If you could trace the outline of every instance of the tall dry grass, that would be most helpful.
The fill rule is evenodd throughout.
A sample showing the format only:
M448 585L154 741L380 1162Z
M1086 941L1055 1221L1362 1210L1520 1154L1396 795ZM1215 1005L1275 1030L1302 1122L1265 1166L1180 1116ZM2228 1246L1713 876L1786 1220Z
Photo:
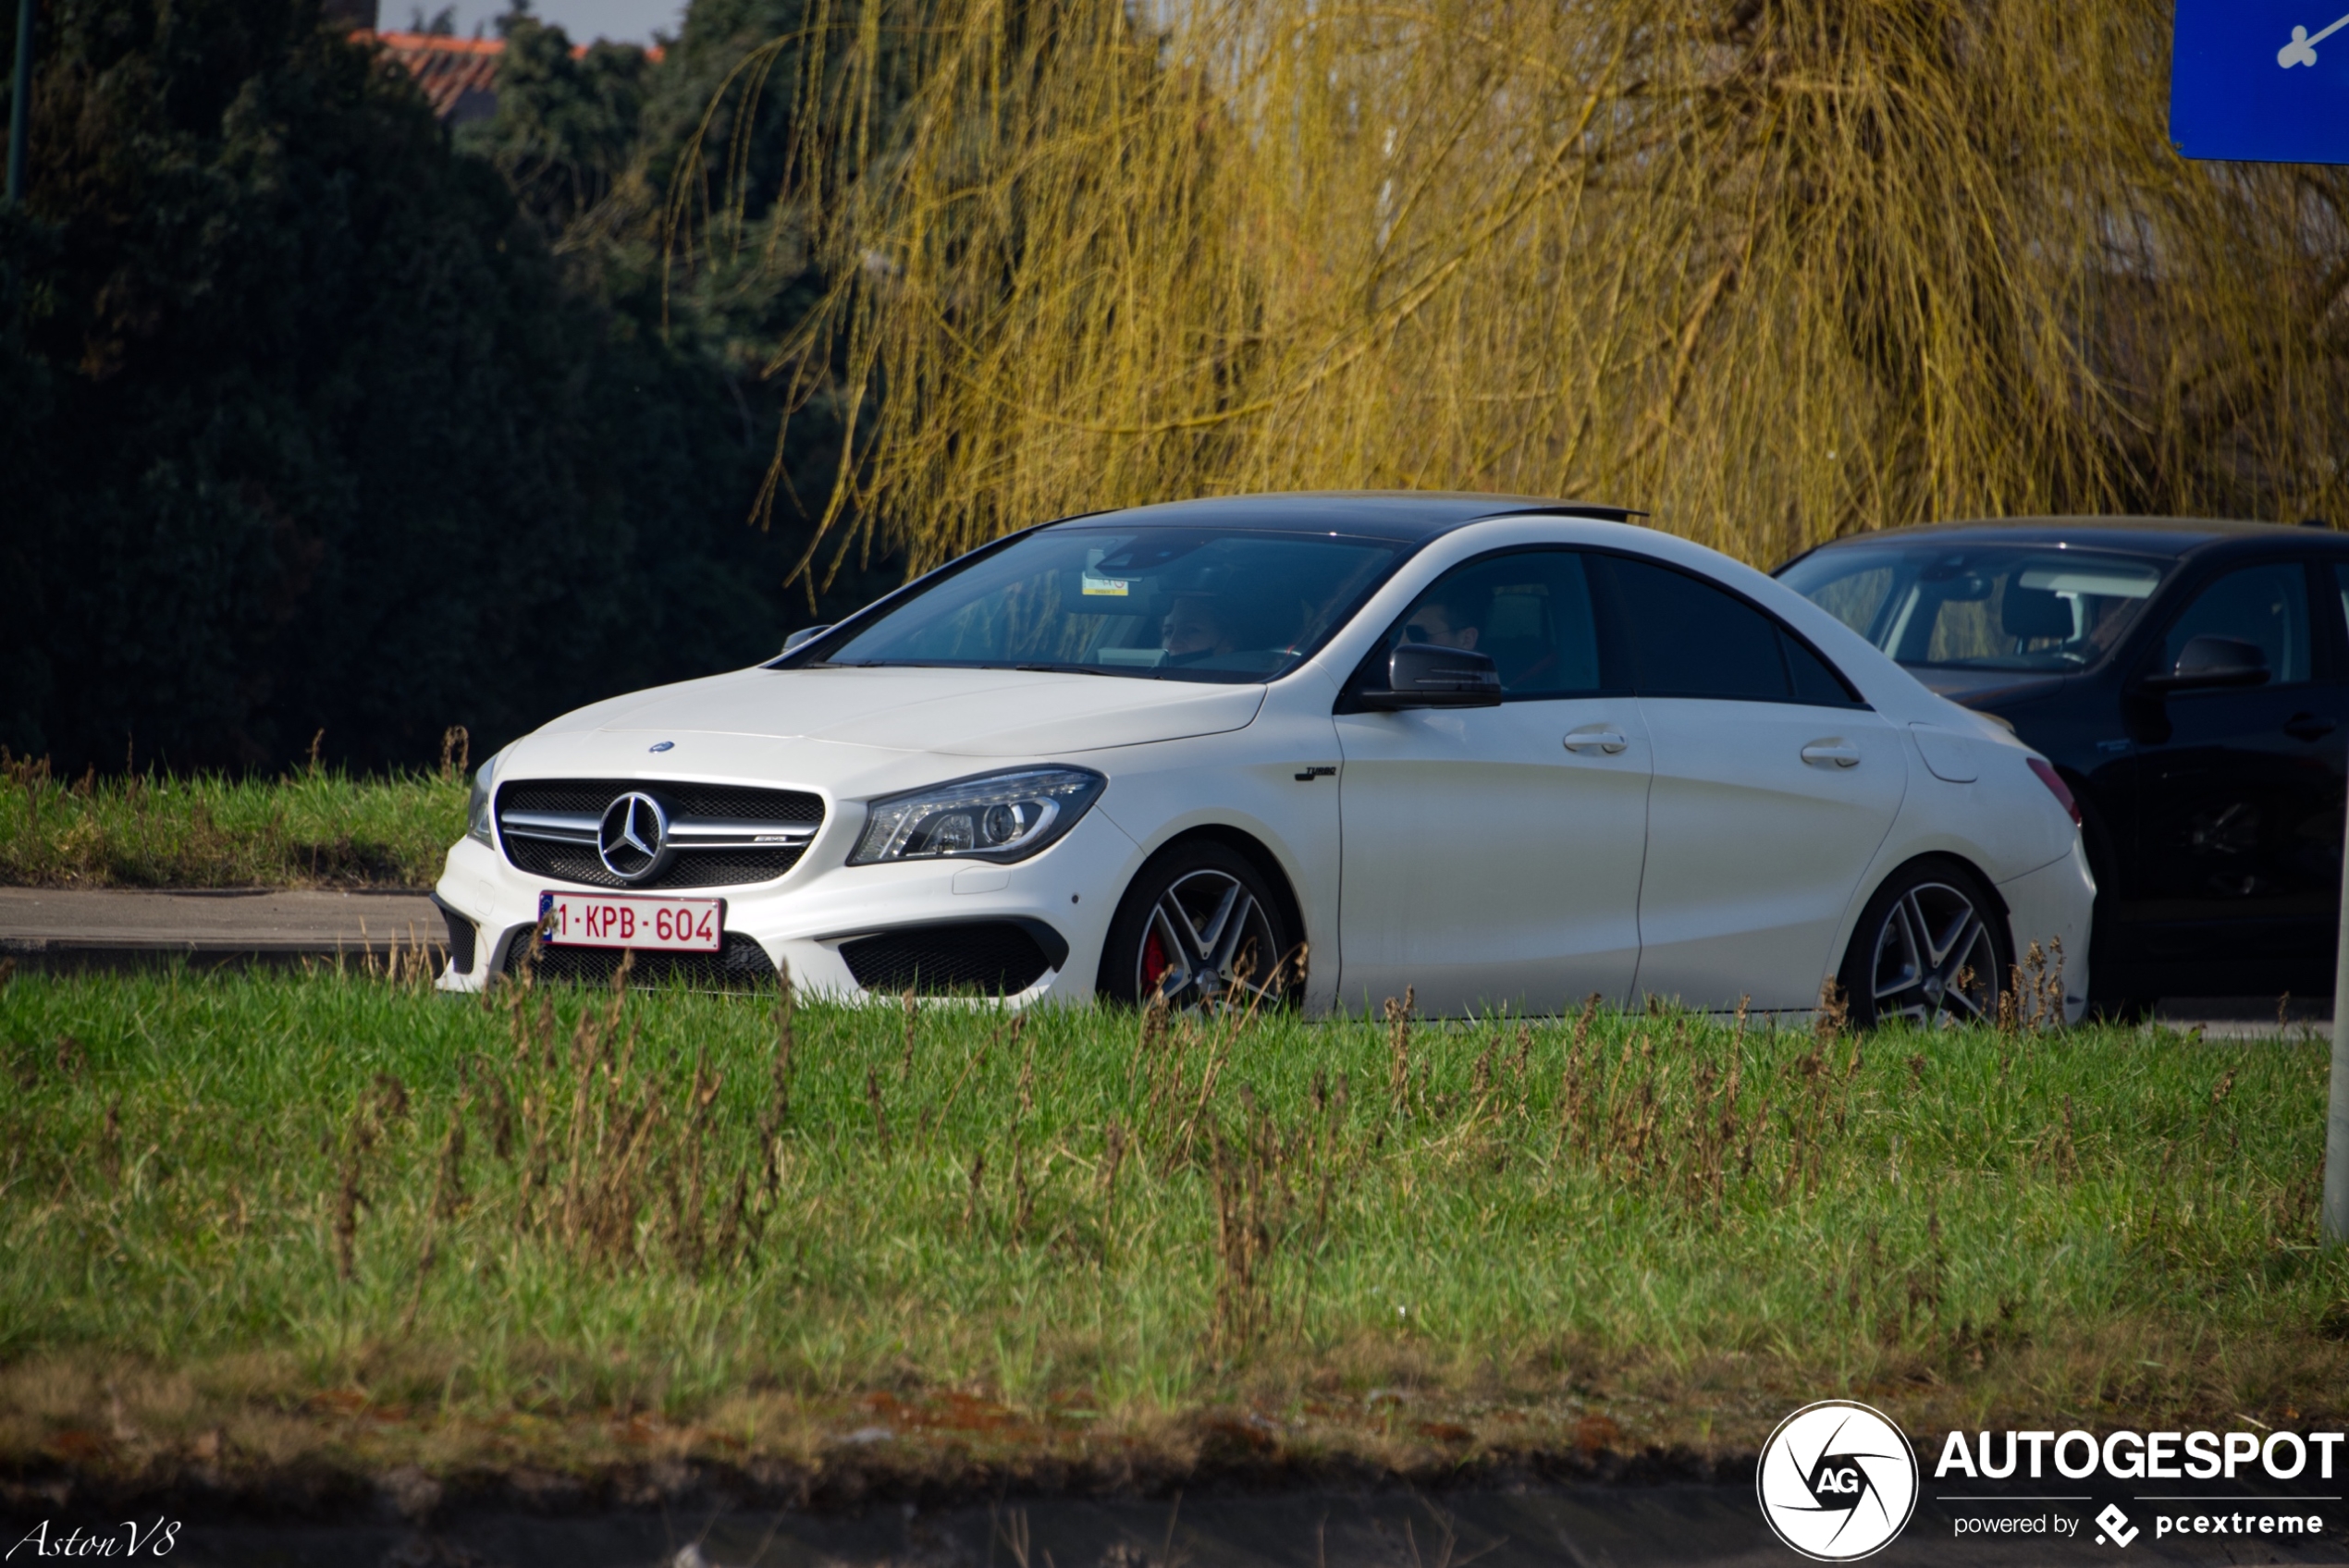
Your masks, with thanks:
M1381 1019L935 1007L902 1010L562 986L509 987L487 1006L454 1006L416 974L16 975L0 966L0 1464L164 1473L215 1426L233 1476L262 1454L433 1468L648 1462L625 1424L648 1414L720 1463L901 1462L842 1437L881 1421L908 1441L995 1405L1036 1463L1182 1464L1180 1423L1264 1411L1283 1452L1335 1464L1410 1431L1499 1454L1565 1451L1583 1418L1621 1420L1631 1449L1751 1450L1800 1389L1873 1387L1912 1430L1997 1426L2054 1408L2113 1427L2219 1420L2335 1426L2349 1385L2349 1257L2315 1247L2327 1054L2318 1039L2199 1044L2168 1032L2052 1028L2044 986L1993 1029L1777 1031L1668 1011L1433 1022L1399 998Z
M673 192L675 256L767 255L781 278L813 261L833 281L822 305L776 353L772 373L849 413L855 460L821 508L818 573L881 534L927 566L1013 527L1073 511L1202 494L1300 487L1440 486L1603 499L1650 509L1657 525L1761 562L1822 538L1944 516L2109 510L2340 517L2345 176L2333 170L2186 164L2165 133L2170 7L2157 0L1712 0L1660 9L1641 0L842 0L811 6L809 28L753 58L727 89L798 127L781 199L751 225L729 147L707 144Z

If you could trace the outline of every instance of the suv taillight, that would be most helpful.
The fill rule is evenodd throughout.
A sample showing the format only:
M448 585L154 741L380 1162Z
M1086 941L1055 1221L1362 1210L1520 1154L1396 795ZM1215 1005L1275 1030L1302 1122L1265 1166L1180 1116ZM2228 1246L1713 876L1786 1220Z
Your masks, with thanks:
M2077 827L2083 824L2083 816L2075 797L2051 764L2036 755L2026 758L2030 768L2053 794Z

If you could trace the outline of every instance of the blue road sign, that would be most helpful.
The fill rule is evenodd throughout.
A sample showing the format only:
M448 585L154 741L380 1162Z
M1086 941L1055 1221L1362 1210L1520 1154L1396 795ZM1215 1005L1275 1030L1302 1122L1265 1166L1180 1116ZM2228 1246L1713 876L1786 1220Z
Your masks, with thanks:
M2170 134L2183 156L2198 159L2349 164L2349 0L2176 0Z

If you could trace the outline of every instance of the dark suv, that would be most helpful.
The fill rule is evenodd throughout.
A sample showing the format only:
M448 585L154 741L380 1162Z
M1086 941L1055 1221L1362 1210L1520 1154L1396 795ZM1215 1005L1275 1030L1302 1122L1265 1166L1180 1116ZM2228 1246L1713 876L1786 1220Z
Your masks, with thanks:
M2003 720L2054 763L2077 799L2098 891L2090 968L2091 995L2108 1011L2127 1011L2158 996L2331 995L2343 829L2344 745L2349 742L2349 536L2317 528L2171 519L2049 519L1944 524L1854 537L1814 549L1779 568L1777 576L1844 620L1942 695Z

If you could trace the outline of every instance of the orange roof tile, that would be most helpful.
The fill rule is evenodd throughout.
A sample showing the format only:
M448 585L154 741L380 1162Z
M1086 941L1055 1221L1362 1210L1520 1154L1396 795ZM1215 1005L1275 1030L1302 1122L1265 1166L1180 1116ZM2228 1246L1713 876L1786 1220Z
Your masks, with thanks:
M363 39L372 38L385 53L407 67L422 88L437 119L447 122L461 123L488 117L495 110L497 71L505 45L502 40L467 39L446 35L397 31L354 34Z
M438 119L459 123L486 117L494 112L497 69L506 45L502 39L469 39L451 35L395 31L369 31L362 29L352 35L359 40L374 42L410 70L424 92ZM656 44L646 49L646 56L658 63L665 52ZM572 57L584 57L588 45L573 45Z

